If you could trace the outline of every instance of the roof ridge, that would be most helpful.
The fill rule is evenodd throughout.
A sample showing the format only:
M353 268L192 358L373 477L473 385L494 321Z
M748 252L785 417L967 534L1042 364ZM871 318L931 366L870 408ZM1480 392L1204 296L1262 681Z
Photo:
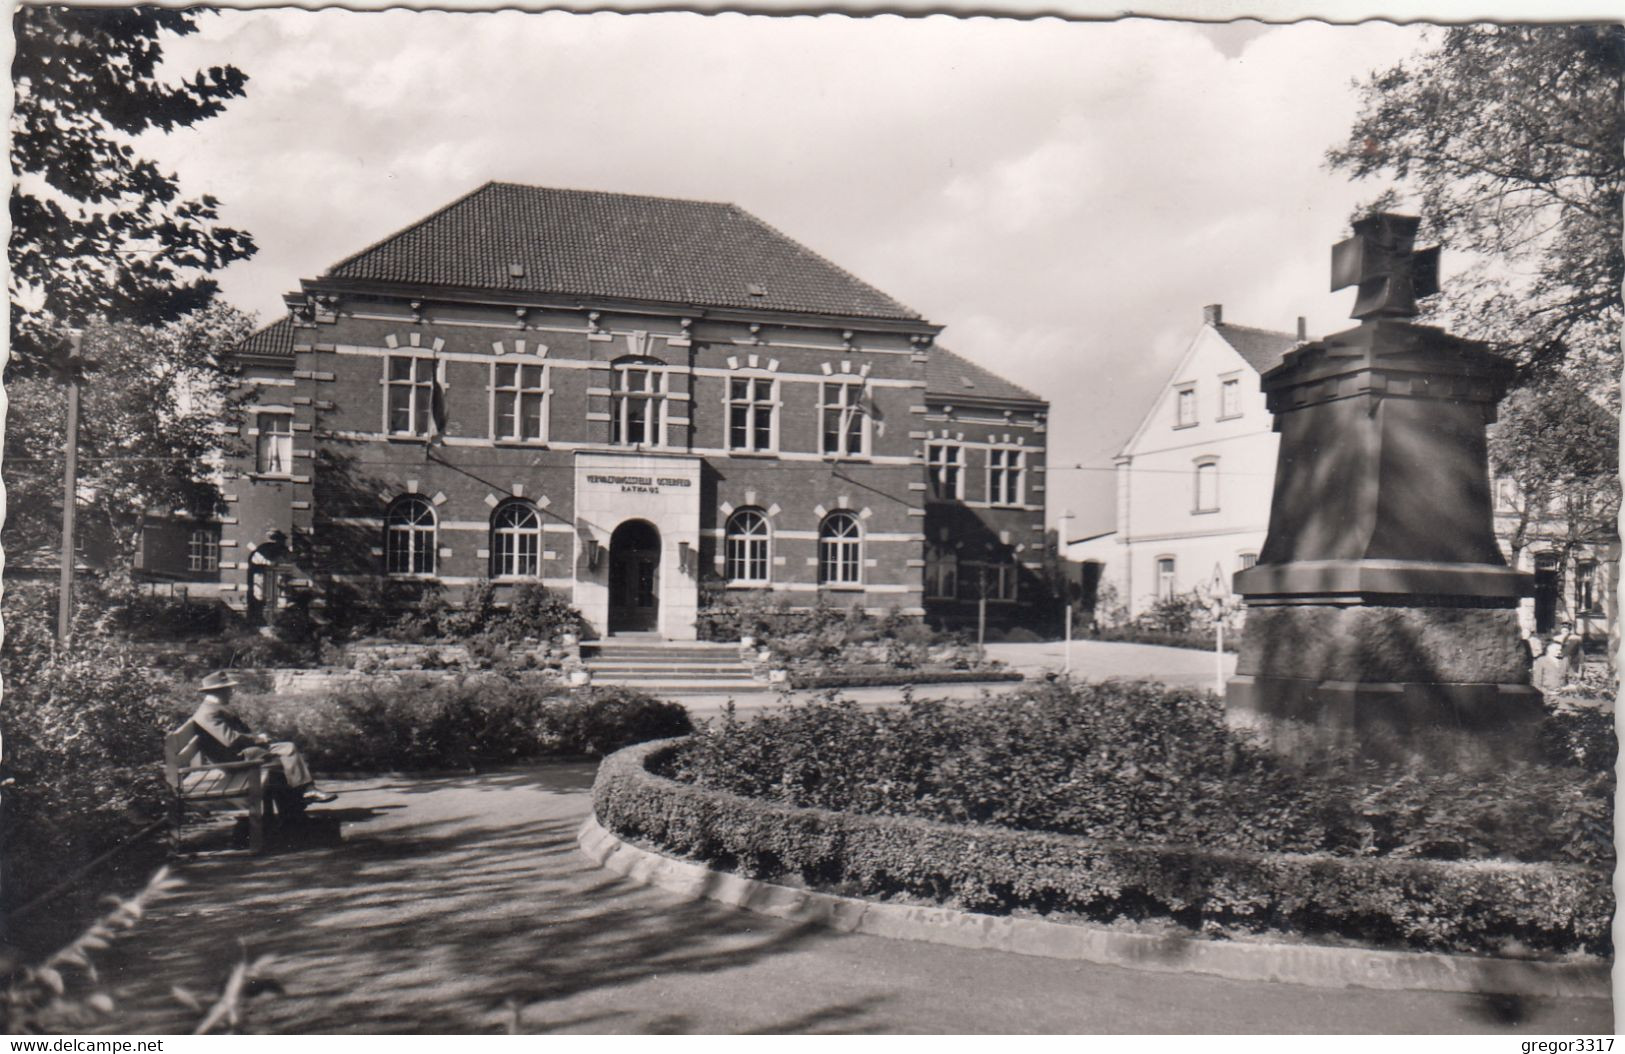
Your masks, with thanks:
M793 245L800 251L805 253L847 278L883 298L895 304L914 319L924 319L923 314L809 247L736 203L728 203L728 207L736 210L743 216Z
M733 202L710 199L676 197L627 191L606 190L588 187L573 187L526 183L492 179L486 185L528 190L637 199L646 201L706 205L738 208Z
M395 240L436 220L451 210L495 186L502 185L500 181L490 179L421 218L388 234L333 264L324 270L324 274L328 275Z
M1218 329L1236 329L1282 337L1294 341L1298 339L1295 333L1282 330L1275 330L1262 327L1239 324L1224 321L1213 324Z

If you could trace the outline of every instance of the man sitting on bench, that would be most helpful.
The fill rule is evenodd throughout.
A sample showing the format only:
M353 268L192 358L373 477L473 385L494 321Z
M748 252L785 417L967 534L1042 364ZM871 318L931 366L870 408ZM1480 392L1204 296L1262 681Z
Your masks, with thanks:
M335 801L335 794L318 790L303 758L292 743L282 742L272 743L266 735L253 733L229 705L233 688L239 683L222 670L206 676L197 689L205 694L191 719L203 734L199 739L199 752L203 758L212 763L268 759L280 763L286 789L279 788L278 804L291 806L286 812L297 812L308 804Z

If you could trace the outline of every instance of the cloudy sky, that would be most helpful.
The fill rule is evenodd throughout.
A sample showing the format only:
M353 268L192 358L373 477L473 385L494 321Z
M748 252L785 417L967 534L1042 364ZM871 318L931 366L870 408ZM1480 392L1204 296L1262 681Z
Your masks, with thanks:
M1353 208L1382 188L1351 185L1321 162L1356 114L1351 80L1423 47L1428 30L1379 22L1355 26L1036 21L820 17L305 12L285 9L204 15L200 33L168 48L175 73L228 61L249 74L248 96L197 128L142 144L194 189L221 197L226 221L252 231L261 252L221 276L228 299L269 319L281 310L280 293L488 179L733 201L947 327L942 343L1046 396L1053 405L1051 514L1070 508L1073 535L1111 523L1110 460L1198 327L1203 304L1223 303L1227 321L1287 330L1304 314L1315 334L1343 325L1352 295L1327 293L1327 259Z

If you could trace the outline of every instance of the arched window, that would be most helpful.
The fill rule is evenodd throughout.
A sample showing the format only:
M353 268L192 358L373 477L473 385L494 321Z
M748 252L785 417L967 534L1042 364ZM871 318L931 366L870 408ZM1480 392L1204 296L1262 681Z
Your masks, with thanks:
M1195 481L1193 499L1193 513L1216 512L1219 508L1219 463L1216 457L1206 456L1195 461Z
M767 519L763 513L754 509L742 509L735 512L727 522L725 533L725 575L728 581L746 583L766 583L769 579L769 528Z
M541 523L536 509L530 502L522 500L509 500L498 506L492 518L490 551L491 555L490 574L492 578L534 576L539 574Z
M835 512L826 517L820 525L819 536L819 585L861 585L862 541L860 525L856 517L849 512Z
M387 574L412 574L431 575L435 573L436 549L436 519L433 507L429 501L417 495L408 495L397 499L391 504L385 518L385 569Z

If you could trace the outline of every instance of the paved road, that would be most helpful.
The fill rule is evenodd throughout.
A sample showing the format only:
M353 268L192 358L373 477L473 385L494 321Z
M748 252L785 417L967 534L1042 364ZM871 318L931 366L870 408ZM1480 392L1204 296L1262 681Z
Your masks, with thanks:
M513 1020L525 1033L1519 1032L1577 1034L1612 1030L1608 1000L1511 1000L1458 995L1320 989L1145 972L833 933L640 888L592 867L574 843L588 808L592 766L575 763L473 777L339 782L340 802L312 812L321 821L304 841L257 859L228 854L204 855L181 868L188 885L158 902L140 928L98 956L121 1009L108 1031L159 1034L189 1029L196 1018L167 994L172 983L208 992L228 974L241 940L251 953L276 952L286 995L253 1003L248 1029L275 1032L499 1032Z

